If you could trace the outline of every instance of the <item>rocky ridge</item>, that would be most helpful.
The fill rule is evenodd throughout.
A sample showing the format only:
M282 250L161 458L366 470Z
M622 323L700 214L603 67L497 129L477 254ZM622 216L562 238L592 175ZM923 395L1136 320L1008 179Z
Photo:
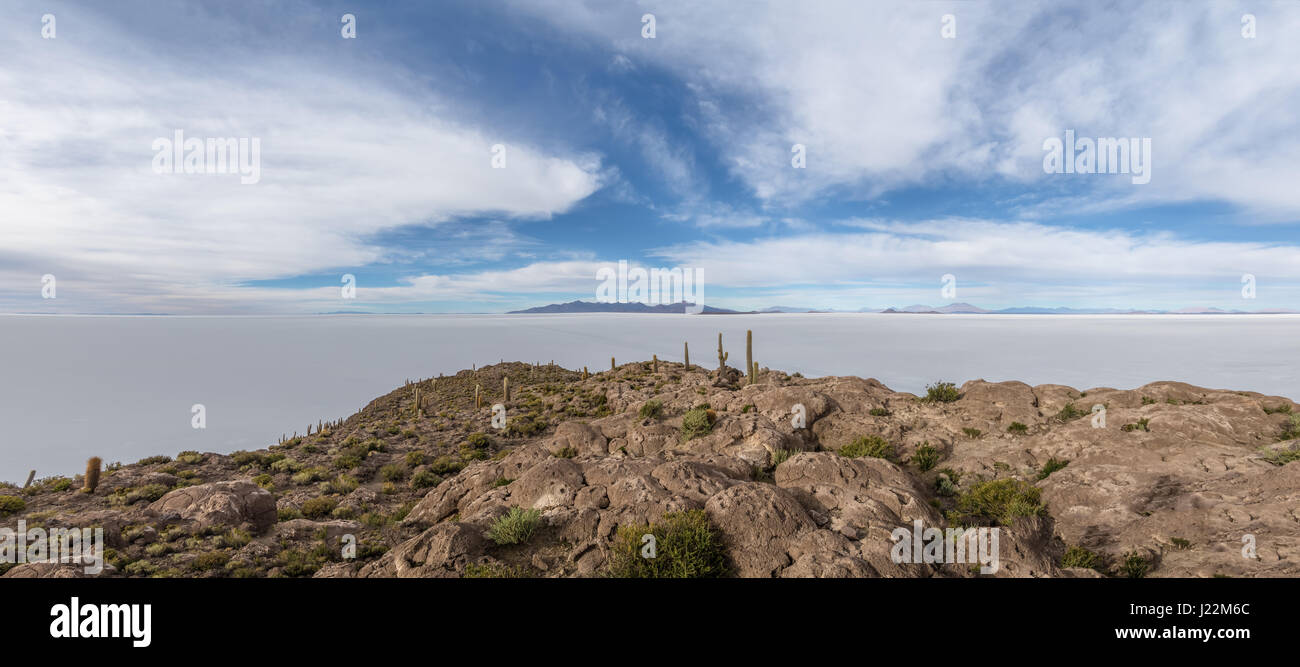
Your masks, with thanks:
M959 387L937 385L927 398L891 390L875 380L852 377L806 378L763 369L752 384L740 373L656 361L629 363L592 375L541 364L506 363L408 384L341 422L261 451L222 455L191 452L110 468L94 493L79 493L80 480L44 480L24 490L0 488L23 502L2 524L105 526L110 576L316 576L320 577L601 576L620 573L621 530L691 515L705 521L730 575L746 577L816 577L1300 576L1300 462L1295 464L1300 408L1288 398L1159 381L1130 391L974 380ZM992 525L1001 531L1000 569L984 575L968 564L913 564L890 557L895 529ZM4 576L77 576L71 565L11 565ZM527 536L512 543L496 534L512 513L532 513ZM490 406L506 406L506 428L493 428Z

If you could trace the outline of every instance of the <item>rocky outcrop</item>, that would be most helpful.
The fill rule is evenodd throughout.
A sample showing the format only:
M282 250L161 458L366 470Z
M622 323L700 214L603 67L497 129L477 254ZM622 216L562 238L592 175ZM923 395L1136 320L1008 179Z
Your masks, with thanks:
M241 481L227 481L204 484L177 489L168 493L150 505L149 510L158 514L173 512L183 519L191 521L201 527L247 525L255 532L262 532L274 525L277 517L276 502L272 494L252 483Z

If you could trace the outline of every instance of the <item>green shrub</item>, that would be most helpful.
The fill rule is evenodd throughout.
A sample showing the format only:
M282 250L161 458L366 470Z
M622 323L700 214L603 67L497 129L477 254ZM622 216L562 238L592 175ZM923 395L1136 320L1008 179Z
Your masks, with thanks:
M1026 434L1028 431L1027 425L1019 422L1013 422L1007 427L1007 432L1020 435Z
M425 460L425 454L420 451L410 451L405 456L405 462L407 466L413 468L423 464Z
M771 467L775 468L790 458L795 452L791 450L781 449L773 451L770 458L771 460Z
M892 414L888 409L881 407L873 408L869 411L870 416L881 417L886 417Z
M1073 402L1067 402L1060 412L1055 415L1055 419L1061 422L1068 422L1079 418L1085 416L1087 412L1076 407Z
M1300 414L1292 414L1276 439L1282 441L1296 439L1300 439Z
M524 509L517 507L511 507L508 513L497 518L489 528L488 537L498 545L507 545L518 544L528 541L541 522L541 511L534 509Z
M163 455L157 455L144 458L138 461L136 465L144 465L163 464L171 462L171 457Z
M10 495L0 496L0 516L7 516L25 510L26 506L25 500L21 497Z
M1289 404L1282 404L1275 407L1263 406L1263 411L1267 414L1291 414L1293 407Z
M667 514L657 523L619 527L610 554L609 575L622 578L704 578L725 576L726 570L726 555L720 535L710 522L704 510L689 510ZM645 535L654 535L654 558L641 555L647 543L643 541Z
M933 468L937 464L940 459L940 453L938 449L931 445L927 441L917 448L915 452L911 458L911 462L921 471L927 471Z
M360 466L363 460L361 455L350 451L339 455L333 460L332 465L334 468L342 470L349 470Z
M1126 432L1143 431L1149 431L1149 418L1144 418L1135 423L1126 424L1121 429Z
M1071 546L1067 550L1062 559L1060 566L1063 568L1075 568L1098 569L1102 564L1101 558L1095 553L1087 549L1080 546Z
M638 414L641 419L658 419L662 413L663 405L661 401L652 399L643 404L639 410Z
M272 476L269 474L263 473L253 477L252 481L260 487L268 490L272 489L274 485Z
M465 467L465 463L445 455L436 458L430 465L429 468L433 472L440 475L454 474Z
M236 527L231 529L217 539L219 546L238 549L250 543L252 538L249 532Z
M411 479L409 483L412 489L419 489L430 488L436 486L442 481L440 477L430 469L425 469L417 472Z
M509 478L503 477L498 477L493 483L493 488L497 488L509 485L509 484L515 480Z
M131 576L148 576L154 574L158 568L146 560L137 560L126 565L123 569L124 574Z
M948 382L937 382L926 387L927 392L924 401L933 403L937 402L942 403L954 402L960 399L961 395L955 384Z
M879 436L869 435L870 436L859 437L849 444L842 447L838 453L842 456L850 458L869 457L879 458L895 462L897 456L894 445Z
M973 439L977 439L982 435L982 431L977 428L965 427L961 430L968 438Z
M1069 459L1061 460L1051 457L1043 466L1036 479L1041 480L1045 479L1053 473L1064 468L1070 463Z
M698 407L690 410L684 414L681 429L681 440L684 442L706 434L710 432L713 424L709 418L707 408Z
M201 554L191 562L190 567L196 571L206 571L225 568L230 559L229 555L223 552L214 551Z
M467 443L463 443L459 450L461 461L468 462L479 460L485 460L489 458L488 452L482 449L478 449Z
M508 422L504 433L509 436L528 437L544 432L548 426L547 422L534 412L529 414L511 418Z
M334 556L334 551L321 543L309 551L297 549L287 549L278 554L277 561L285 575L291 577L303 577L312 575Z
M950 497L958 495L959 491L957 485L959 478L958 474L950 469L943 469L935 479L935 491L939 496Z
M319 519L329 515L337 505L337 501L332 498L325 496L309 499L302 504L301 509L303 516L313 519Z
M234 452L230 455L231 461L237 468L241 468L245 466L261 466L263 462L263 455L256 452L252 452L240 450Z
M379 471L380 476L383 480L396 482L405 479L408 473L407 468L402 464L388 464L381 467Z
M1184 550L1189 549L1191 545L1190 541L1183 538L1171 537L1170 540L1175 547L1180 550Z
M129 492L127 498L127 504L129 505L142 500L152 502L161 498L170 490L167 486L160 484L149 484Z
M482 564L470 563L464 569L463 578L525 578L532 577L534 573L525 566L511 566L499 563Z
M1269 451L1270 450L1262 450L1263 459L1267 462L1278 466L1282 466L1294 461L1300 460L1300 446L1292 446L1286 449Z
M335 479L320 483L319 487L323 493L330 494L345 495L358 488L359 482L354 478L346 474L339 474Z
M179 453L176 458L176 461L187 464L200 464L206 459L205 455L193 450L187 450Z
M1151 565L1148 560L1136 552L1128 552L1124 556L1118 568L1120 576L1127 578L1144 578L1149 571Z
M480 432L476 432L470 434L467 438L468 443L475 448L480 449L485 449L489 447L491 443L490 437L484 433Z
M291 473L296 472L302 469L302 464L292 458L286 457L270 463L270 467L273 472L282 473Z
M958 497L955 510L949 512L948 518L951 523L964 526L979 525L1010 525L1017 517L1041 515L1045 512L1045 507L1041 502L1041 489L1022 481L1010 478L983 482L975 485L967 492Z
M552 455L557 458L573 458L577 456L578 450L572 446L566 446L552 452Z
M306 485L317 481L323 478L326 472L323 468L317 467L309 467L291 476L291 481L297 485Z

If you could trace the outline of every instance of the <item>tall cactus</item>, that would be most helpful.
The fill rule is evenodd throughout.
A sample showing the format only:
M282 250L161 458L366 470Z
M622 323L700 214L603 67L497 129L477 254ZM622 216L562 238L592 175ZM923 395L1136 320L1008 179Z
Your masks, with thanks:
M615 359L612 355L611 360L611 371L614 371L616 368Z
M756 373L753 360L752 349L752 330L747 330L746 343L746 359L748 379L748 384L755 384L756 380Z
M689 347L689 343L684 341L684 368L686 371L690 370Z
M718 376L721 377L725 370L725 364L730 354L724 351L721 332L718 335L718 360L719 364L718 369Z
M510 390L509 386L508 377L503 377L503 388L504 402L510 402Z
M36 471L31 469L28 476L26 481L23 486L23 489L27 489L32 483L35 477Z
M477 384L475 386L475 401L476 409L481 408L482 404L481 399L481 386Z
M82 491L85 493L93 493L99 483L102 461L100 457L91 457L88 461L85 476L85 481Z
M652 372L656 374L659 372L657 354L652 355Z
M587 380L589 378L589 374L588 369L585 365L583 368L582 377L583 380Z
M417 385L414 390L413 403L413 414L416 419L421 418L422 403L421 388Z

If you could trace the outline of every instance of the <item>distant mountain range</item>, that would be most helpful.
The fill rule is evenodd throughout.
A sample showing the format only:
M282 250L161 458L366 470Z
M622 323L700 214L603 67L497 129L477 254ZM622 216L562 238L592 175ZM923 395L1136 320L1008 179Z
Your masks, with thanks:
M674 304L662 304L653 306L638 302L616 303L573 301L568 303L558 304L553 304L514 311L509 311L508 314L557 313L590 313L601 312L624 313L685 313L687 307L693 305L685 301ZM717 308L705 305L703 309L703 314L738 314L740 311Z
M1300 311L1283 309L1269 309L1256 311L1228 310L1212 307L1191 307L1172 310L1149 310L1102 308L1036 307L1016 307L993 310L984 309L968 303L953 303L946 306L932 306L919 304L881 309L862 308L855 311L806 307L774 306L756 311L738 311L708 306L704 307L704 314L779 313L819 313L842 312L919 314L1225 314L1296 314ZM627 313L684 313L688 303L666 304L653 306L642 303L612 303L573 301L568 303L554 304L509 312L513 314L540 313L595 313L604 312Z

